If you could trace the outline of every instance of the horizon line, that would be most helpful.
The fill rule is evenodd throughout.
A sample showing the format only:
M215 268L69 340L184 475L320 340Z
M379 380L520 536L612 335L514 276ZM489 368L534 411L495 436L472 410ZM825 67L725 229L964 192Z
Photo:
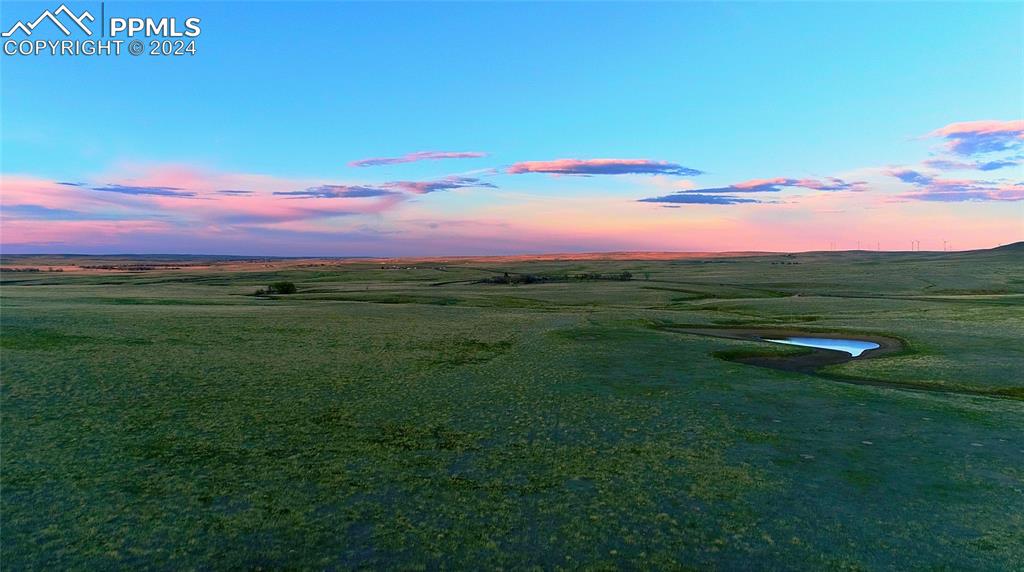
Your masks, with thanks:
M767 250L735 250L713 251L691 250L682 251L664 250L624 250L590 251L534 252L522 252L499 254L438 254L434 255L420 254L396 255L319 255L313 254L291 255L209 253L133 252L89 253L63 252L40 252L0 253L0 261L9 257L46 256L85 257L142 257L146 256L179 257L290 259L294 260L307 259L352 259L375 260L452 258L545 257L616 256L641 255L702 255L727 257L746 256L833 253L959 253L992 250L1015 245L1024 245L1023 240L985 248L957 250L887 250L865 249L781 251Z

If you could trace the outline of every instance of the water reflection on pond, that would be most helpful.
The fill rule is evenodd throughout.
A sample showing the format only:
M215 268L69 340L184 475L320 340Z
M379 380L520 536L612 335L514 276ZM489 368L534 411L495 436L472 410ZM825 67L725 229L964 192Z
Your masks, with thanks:
M875 349L880 347L878 343L861 340L829 338L805 337L789 337L776 339L763 338L765 341L793 345L840 351L848 353L853 357L858 357L864 352L870 350Z

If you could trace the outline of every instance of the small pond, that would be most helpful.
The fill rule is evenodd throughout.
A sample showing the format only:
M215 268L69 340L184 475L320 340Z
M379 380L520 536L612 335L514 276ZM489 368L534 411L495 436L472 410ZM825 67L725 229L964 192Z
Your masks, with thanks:
M868 341L848 339L806 337L788 337L776 339L762 338L765 341L793 345L840 351L848 353L853 357L859 357L863 352L881 347L878 343Z

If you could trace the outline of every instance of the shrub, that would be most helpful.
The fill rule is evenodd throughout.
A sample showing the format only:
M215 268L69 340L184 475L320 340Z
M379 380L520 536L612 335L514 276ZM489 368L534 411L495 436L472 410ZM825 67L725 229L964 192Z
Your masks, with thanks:
M270 293L279 294L292 294L297 292L297 288L294 283L285 281L279 281L271 284L268 289Z
M261 288L255 291L254 296L260 296L278 294L292 294L297 292L297 287L293 282L281 281L270 284L266 289Z

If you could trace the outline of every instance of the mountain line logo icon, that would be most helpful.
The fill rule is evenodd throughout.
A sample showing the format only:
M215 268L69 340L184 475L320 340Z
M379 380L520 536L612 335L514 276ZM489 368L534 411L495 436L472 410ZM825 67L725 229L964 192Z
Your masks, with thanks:
M31 36L36 27L46 20L50 21L55 25L68 37L72 34L71 30L61 22L58 16L65 15L69 18L83 31L91 37L92 31L82 22L86 20L92 22L96 20L89 11L84 11L79 17L64 4L54 11L46 10L39 15L34 21L27 23L20 21L16 22L7 32L3 32L0 36L5 37L11 37L15 32L20 31L27 36Z

